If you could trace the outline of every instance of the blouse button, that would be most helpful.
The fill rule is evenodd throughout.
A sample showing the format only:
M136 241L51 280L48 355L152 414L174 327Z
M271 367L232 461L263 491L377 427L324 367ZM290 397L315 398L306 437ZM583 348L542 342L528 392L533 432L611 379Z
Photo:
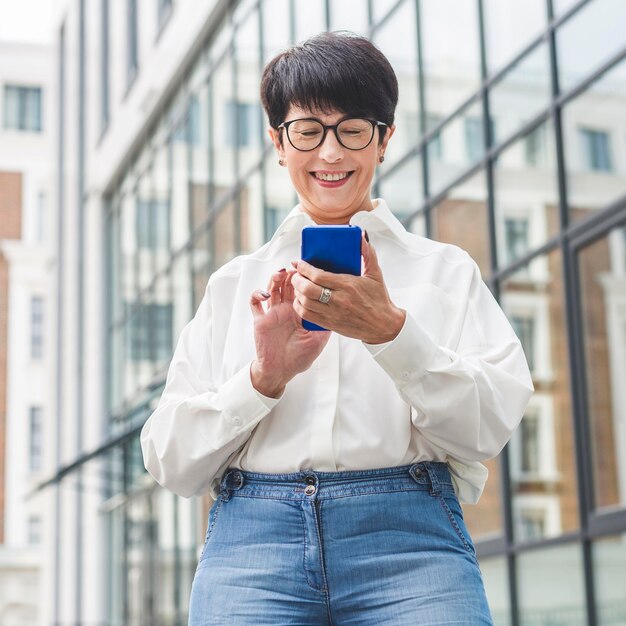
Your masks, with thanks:
M238 416L234 416L233 418L233 422L236 426L240 426L242 423L242 421L240 417Z

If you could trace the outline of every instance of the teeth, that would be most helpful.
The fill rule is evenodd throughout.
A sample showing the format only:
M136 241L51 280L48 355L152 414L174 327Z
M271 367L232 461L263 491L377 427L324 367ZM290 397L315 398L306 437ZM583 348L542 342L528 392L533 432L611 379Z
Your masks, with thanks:
M321 180L328 181L336 181L341 180L347 177L349 173L326 174L316 172L315 177Z

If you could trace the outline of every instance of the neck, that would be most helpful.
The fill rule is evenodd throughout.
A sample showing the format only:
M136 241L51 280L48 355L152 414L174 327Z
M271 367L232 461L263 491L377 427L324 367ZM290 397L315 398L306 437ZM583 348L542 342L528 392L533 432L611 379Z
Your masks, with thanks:
M304 203L301 202L301 209L311 217L316 224L321 225L337 225L348 224L353 215L361 211L372 211L375 207L369 195L355 210L349 210L341 214L336 216L320 210L315 207L310 207Z

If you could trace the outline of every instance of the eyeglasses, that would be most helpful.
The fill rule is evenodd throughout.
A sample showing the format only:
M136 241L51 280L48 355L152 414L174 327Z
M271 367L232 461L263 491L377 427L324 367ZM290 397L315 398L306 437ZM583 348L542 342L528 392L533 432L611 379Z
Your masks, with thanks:
M345 119L334 125L323 125L319 120L312 118L304 118L281 123L278 127L280 129L284 128L290 143L295 149L302 151L308 151L318 148L323 142L329 129L333 131L339 143L344 147L351 150L361 150L365 148L371 143L376 127L389 125L379 121L361 118L355 118Z

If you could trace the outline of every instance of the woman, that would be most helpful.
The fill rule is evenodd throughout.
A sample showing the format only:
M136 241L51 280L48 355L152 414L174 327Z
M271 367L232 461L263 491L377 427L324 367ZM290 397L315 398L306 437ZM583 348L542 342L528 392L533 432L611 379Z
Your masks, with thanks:
M409 234L381 199L370 199L372 179L393 134L398 81L386 57L365 38L328 32L281 53L266 66L260 90L280 164L286 167L300 201L267 244L255 252L232 260L211 276L199 310L180 336L160 403L143 428L141 439L146 467L159 483L184 497L209 492L217 499L210 511L205 544L193 582L189 625L328 624L388 625L492 624L481 575L458 501L477 502L487 477L481 462L498 454L519 422L533 388L520 343L481 278L475 262L459 248ZM302 226L313 224L358 224L363 230L361 276L330 274L298 260ZM305 331L301 319L317 323L329 331Z

